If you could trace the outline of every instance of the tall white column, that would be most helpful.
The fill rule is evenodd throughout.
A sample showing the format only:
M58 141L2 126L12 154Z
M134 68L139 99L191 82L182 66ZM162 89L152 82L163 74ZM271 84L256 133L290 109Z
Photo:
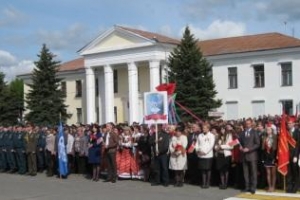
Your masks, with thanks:
M160 83L160 61L158 60L151 60L149 64L150 72L150 91L156 91L156 89L155 89Z
M131 124L134 122L138 122L139 120L139 113L138 94L138 72L136 64L133 62L129 63L128 64L128 73L129 91L129 123Z
M105 93L105 121L108 122L113 122L115 121L114 116L114 85L113 74L113 70L111 66L110 65L106 65L105 67L104 65L104 75L105 89L104 87Z
M105 91L104 87L105 85L104 78L104 74L103 70L100 70L98 74L98 104L99 120L99 124L101 124L105 123L105 109L104 111L105 105Z
M167 78L168 73L167 75L167 69L168 67L166 62L164 62L162 68L160 69L161 71L161 83L167 83L168 81L168 76Z
M88 67L86 69L85 67L86 79L86 105L87 119L86 121L88 124L96 122L95 121L95 76L94 71L92 68Z

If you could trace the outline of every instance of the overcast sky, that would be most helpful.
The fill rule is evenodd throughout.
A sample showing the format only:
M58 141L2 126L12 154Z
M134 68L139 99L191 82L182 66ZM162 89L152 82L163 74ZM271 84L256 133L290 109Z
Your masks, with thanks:
M16 74L25 73L31 70L43 43L47 44L51 51L57 55L57 59L64 62L78 57L77 51L87 43L104 31L116 24L156 32L177 38L181 37L182 32L186 25L189 25L194 35L201 40L224 37L236 36L269 32L277 32L300 37L300 0L295 0L1 0L0 9L0 70L6 73L7 80L13 79Z

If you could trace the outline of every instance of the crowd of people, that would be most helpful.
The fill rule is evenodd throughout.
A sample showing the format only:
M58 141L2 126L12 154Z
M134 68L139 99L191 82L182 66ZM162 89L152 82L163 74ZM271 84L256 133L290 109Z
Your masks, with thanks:
M277 171L277 158L278 136L280 132L280 116L255 119L246 119L235 121L214 120L191 123L180 123L176 125L158 125L156 135L156 126L134 123L130 126L126 124L117 124L109 123L101 125L97 124L64 126L64 134L65 150L67 155L69 174L81 174L90 179L97 182L100 178L104 178L104 182L116 183L116 181L123 179L138 179L146 182L150 182L152 186L162 185L166 187L172 183L176 187L181 187L186 183L199 185L204 189L217 185L221 189L225 189L229 186L249 192L254 193L257 188L266 188L268 192L273 192L276 188L283 187L283 179ZM58 127L40 127L29 124L4 127L0 126L0 169L2 173L16 173L34 176L39 172L46 171L47 176L51 177L55 175L60 176L58 165ZM286 178L286 192L293 193L298 192L300 181L300 162L299 158L300 150L300 134L297 124L297 119L290 117L287 122L287 131L295 141L295 145L288 144L289 156L288 172Z

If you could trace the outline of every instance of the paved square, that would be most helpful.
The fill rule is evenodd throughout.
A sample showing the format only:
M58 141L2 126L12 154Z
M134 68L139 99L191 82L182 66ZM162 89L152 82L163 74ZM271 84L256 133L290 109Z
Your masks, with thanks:
M84 178L84 177L76 175L71 175L67 180L61 180L55 177L47 178L43 173L35 177L15 175L13 174L0 174L0 200L71 200L117 200L115 199L124 200L195 200L201 199L206 200L219 200L228 198L237 195L240 191L231 189L224 190L220 190L216 187L212 187L208 189L202 189L199 187L190 185L186 185L182 188L175 188L171 185L167 188L160 186L150 186L150 184L138 181L133 181L129 180L119 181L116 184L99 182L93 182Z

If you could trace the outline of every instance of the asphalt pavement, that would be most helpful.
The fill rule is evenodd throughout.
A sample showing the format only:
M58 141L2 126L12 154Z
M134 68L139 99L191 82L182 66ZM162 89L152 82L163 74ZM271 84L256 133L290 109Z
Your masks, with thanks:
M86 179L82 176L78 175L72 175L67 178L69 179L59 179L55 177L48 177L44 174L39 174L35 177L13 174L2 173L0 176L0 200L195 200L220 200L235 196L240 192L237 190L229 188L226 190L221 190L215 186L208 189L202 189L198 186L185 184L183 188L177 188L171 185L169 187L157 186L152 186L148 183L143 182L136 180L121 180L114 184L112 183L105 183L100 180L96 182Z

